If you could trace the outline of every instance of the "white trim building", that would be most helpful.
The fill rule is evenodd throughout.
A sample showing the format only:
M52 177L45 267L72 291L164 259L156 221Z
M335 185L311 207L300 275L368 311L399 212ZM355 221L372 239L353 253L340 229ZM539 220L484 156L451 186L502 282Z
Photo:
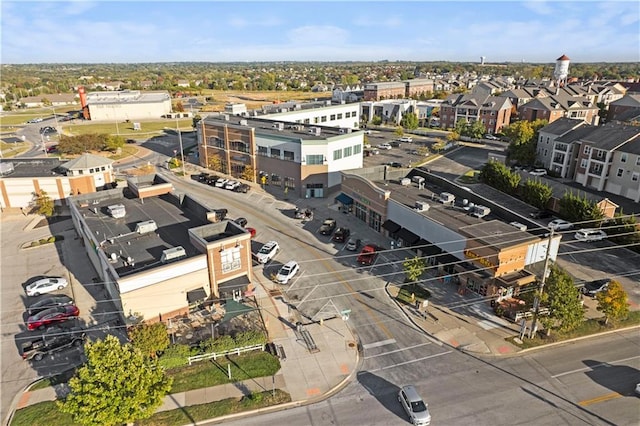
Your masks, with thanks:
M159 119L171 113L172 109L171 97L167 91L149 92L143 92L136 90L126 91L108 92L90 92L86 94L86 101L89 109L90 119L93 121L119 121L153 119Z

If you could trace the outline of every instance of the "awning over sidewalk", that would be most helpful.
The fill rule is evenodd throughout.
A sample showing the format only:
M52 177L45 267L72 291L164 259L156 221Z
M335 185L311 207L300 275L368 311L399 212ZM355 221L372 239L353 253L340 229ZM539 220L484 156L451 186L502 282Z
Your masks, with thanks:
M189 305L194 304L203 301L208 297L206 292L205 292L204 288L200 288L189 291L187 291L187 300Z
M345 205L349 205L353 204L353 198L343 193L340 193L339 195L335 197L335 200Z
M398 232L401 228L402 227L398 224L390 220L386 220L381 226L391 234Z
M414 244L420 240L420 237L407 229L403 228L401 228L397 233L397 237L401 239L405 244L405 245L410 246Z
M430 257L438 255L442 253L442 250L437 246L421 238L416 244L417 247L421 252L423 256Z
M222 295L223 292L232 292L235 290L239 290L244 291L250 282L247 275L242 275L242 276L234 278L228 281L219 284L219 293Z

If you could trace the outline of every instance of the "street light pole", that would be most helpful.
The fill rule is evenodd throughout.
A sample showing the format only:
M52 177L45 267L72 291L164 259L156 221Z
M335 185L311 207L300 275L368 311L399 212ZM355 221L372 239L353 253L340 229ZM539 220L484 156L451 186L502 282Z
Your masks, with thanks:
M183 177L186 176L184 158L183 142L182 141L181 133L178 122L178 118L176 116L176 128L178 133L179 139L179 143L181 155L182 169Z

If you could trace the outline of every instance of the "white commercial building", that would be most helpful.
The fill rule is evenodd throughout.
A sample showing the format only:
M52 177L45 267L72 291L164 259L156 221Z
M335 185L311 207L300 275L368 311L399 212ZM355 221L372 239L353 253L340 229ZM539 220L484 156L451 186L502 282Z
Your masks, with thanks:
M126 91L106 92L89 92L86 96L86 101L89 111L91 121L117 121L154 119L158 119L166 116L171 113L172 107L170 94L166 91L150 92L143 92L135 90L124 90Z

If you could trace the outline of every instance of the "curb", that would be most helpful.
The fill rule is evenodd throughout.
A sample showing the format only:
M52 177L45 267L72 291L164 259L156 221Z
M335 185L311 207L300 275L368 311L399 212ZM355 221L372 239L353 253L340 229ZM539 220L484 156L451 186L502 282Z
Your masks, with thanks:
M557 342L547 344L525 349L522 349L516 353L521 354L535 351L540 349L553 347L576 342L578 341L585 340L590 338L603 336L619 332L623 332L632 330L636 329L640 329L640 325L635 325L631 326L602 332L574 338Z

